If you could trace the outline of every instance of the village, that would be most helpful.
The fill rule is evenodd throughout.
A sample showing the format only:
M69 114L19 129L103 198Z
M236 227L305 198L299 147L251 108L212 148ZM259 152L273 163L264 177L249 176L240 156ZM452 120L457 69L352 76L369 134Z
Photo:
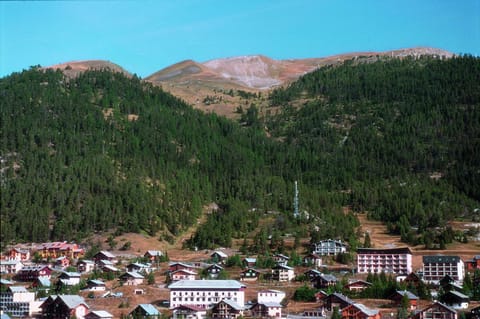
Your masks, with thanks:
M402 318L442 318L447 319L480 318L480 304L477 298L480 285L480 254L464 260L456 255L421 255L421 267L414 270L412 252L408 247L382 248L358 248L353 268L330 263L336 256L346 253L349 248L347 244L338 240L326 239L309 246L309 252L295 261L285 254L275 253L265 256L244 256L230 249L185 253L183 259L169 260L169 251L147 250L135 256L127 256L102 250L88 257L84 247L69 242L51 242L19 248L13 247L3 253L0 263L1 287L0 300L1 318L175 318L190 319L215 318L334 318L357 319ZM384 289L383 284L389 285L391 291Z

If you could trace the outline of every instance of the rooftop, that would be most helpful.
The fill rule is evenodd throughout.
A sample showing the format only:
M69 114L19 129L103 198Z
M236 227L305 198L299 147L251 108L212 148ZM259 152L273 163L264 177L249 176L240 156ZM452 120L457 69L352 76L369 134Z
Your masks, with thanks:
M235 280L182 280L169 285L169 289L237 289L246 288L246 286Z

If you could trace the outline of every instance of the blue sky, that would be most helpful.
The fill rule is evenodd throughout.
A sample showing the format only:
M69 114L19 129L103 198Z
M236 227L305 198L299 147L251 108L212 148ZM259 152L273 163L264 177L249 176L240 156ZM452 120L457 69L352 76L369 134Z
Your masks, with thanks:
M182 60L189 59L201 62L217 58L245 55L261 54L277 59L320 57L355 51L380 51L419 46L428 46L445 49L455 53L465 53L480 55L480 0L371 0L289 0L254 1L206 0L183 0L159 1L42 1L0 2L0 77L38 64L45 66L75 60L102 59L111 61L142 77Z

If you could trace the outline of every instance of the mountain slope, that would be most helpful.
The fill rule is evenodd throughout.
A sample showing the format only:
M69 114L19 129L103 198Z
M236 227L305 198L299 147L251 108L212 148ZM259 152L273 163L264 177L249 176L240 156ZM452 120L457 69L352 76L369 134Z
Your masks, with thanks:
M86 60L82 61L72 61L54 65L43 68L56 70L57 69L61 70L66 76L71 78L79 75L79 74L88 70L100 70L104 69L122 73L128 76L131 76L131 74L123 68L116 64L109 61L101 60Z

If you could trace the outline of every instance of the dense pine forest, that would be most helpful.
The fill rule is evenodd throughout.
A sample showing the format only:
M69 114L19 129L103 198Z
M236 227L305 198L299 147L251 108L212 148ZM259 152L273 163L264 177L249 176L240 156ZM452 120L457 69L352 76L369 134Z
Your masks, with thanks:
M327 67L306 75L285 89L276 89L270 96L270 107L262 118L252 105L247 112L247 125L196 110L182 101L142 80L106 70L88 71L68 80L61 71L42 70L37 67L0 79L1 135L0 154L1 226L0 233L2 245L13 241L80 240L96 231L141 232L165 238L174 237L196 222L205 204L215 202L220 206L187 242L190 247L206 248L231 245L233 238L244 238L260 225L260 219L269 218L272 222L263 225L256 233L251 250L264 251L267 240L288 232L298 236L316 238L340 238L354 244L358 241L356 212L367 212L371 218L382 220L405 241L433 246L450 242L456 237L448 228L437 228L453 218L479 219L480 191L480 60L469 55L445 60L430 58L381 59L373 63L363 63L353 60L340 65ZM300 184L300 218L293 218L294 180ZM351 207L351 213L345 213L344 207Z

